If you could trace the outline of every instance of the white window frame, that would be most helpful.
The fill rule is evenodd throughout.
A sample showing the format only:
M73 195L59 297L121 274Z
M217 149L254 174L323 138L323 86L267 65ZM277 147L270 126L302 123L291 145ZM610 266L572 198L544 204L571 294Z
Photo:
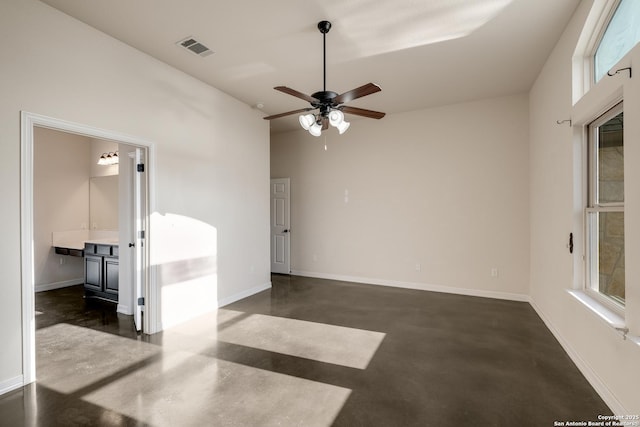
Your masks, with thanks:
M588 64L588 76L589 88L594 86L596 84L595 59L596 53L604 36L605 33L609 26L612 19L622 0L615 0L610 2L606 2L603 8L597 25L598 25L599 30L592 35L596 36L592 39L592 43L590 46L590 54Z
M578 41L576 48L574 59L574 82L573 99L574 103L590 90L596 84L595 77L595 53L614 14L618 7L621 0L594 2L591 13L590 13L584 26L582 35Z
M624 111L624 105L621 98L615 105L599 116L588 125L588 134L586 138L587 153L586 172L587 199L584 214L585 252L585 270L584 291L590 296L619 315L624 316L625 305L599 292L598 287L599 276L598 269L598 243L599 235L596 222L590 221L591 214L609 212L624 212L624 202L598 203L598 159L597 155L598 149L598 128L612 118Z

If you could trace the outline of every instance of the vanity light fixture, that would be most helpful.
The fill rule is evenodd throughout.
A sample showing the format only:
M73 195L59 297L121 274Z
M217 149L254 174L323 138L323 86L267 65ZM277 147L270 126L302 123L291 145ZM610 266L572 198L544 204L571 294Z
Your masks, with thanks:
M119 160L118 151L115 152L103 153L100 157L97 163L99 165L106 165L106 166L119 164Z

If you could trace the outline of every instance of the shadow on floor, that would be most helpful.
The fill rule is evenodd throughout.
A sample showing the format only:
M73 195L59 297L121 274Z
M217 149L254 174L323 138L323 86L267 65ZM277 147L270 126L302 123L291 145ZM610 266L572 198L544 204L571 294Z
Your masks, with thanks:
M136 339L138 335L133 322L133 316L124 315L116 312L116 303L95 298L84 298L83 284L49 291L36 293L35 298L36 324L36 331L59 323L65 323L101 331L129 338Z

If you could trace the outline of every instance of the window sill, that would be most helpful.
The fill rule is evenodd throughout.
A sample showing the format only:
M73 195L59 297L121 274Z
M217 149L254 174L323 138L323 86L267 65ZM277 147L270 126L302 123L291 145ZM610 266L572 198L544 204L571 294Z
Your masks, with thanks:
M640 346L640 337L627 334L628 330L626 326L624 317L619 314L589 295L585 292L580 290L568 290L569 294L581 303L593 313L606 322L610 326L618 332L622 337Z

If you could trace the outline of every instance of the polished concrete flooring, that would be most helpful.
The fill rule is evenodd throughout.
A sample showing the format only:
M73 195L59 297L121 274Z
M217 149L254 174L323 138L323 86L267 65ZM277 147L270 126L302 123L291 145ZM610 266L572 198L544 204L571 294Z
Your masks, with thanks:
M528 304L524 303L306 278L273 275L273 288L160 334L149 336L136 334L130 317L116 314L113 304L83 301L81 286L37 294L37 383L0 397L0 426L13 426L483 426L552 427L555 421L587 421L611 413Z

